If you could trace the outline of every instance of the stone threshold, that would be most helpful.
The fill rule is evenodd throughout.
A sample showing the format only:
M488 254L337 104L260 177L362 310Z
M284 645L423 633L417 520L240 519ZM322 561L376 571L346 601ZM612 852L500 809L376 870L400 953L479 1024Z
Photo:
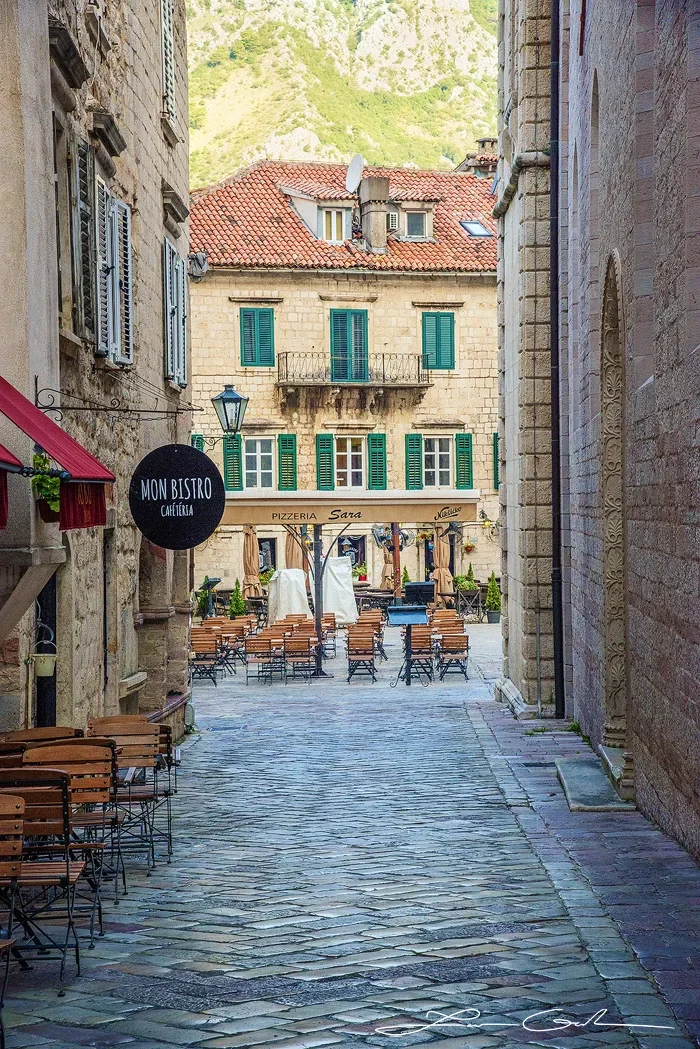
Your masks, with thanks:
M601 812L631 812L637 810L633 802L621 799L611 781L606 774L598 758L592 755L588 756L554 759L559 781L562 785L569 808L572 812L584 811Z

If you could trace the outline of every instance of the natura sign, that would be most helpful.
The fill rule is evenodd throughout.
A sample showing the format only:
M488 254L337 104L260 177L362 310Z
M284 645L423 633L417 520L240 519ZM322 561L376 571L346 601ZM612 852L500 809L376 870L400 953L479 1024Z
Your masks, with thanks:
M220 523L225 504L225 490L221 475L215 464L203 453L189 445L173 444L160 447L141 460L132 477L129 490L129 504L135 523L146 538L162 548L177 550L194 548L211 536Z

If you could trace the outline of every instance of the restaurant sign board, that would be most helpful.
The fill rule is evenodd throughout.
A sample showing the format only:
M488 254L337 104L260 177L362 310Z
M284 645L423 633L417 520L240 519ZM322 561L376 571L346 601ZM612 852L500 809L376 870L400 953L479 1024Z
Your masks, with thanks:
M225 504L225 490L220 471L208 456L191 446L182 444L168 444L155 449L141 460L132 477L129 489L129 502L132 515L137 527L149 541L165 549L180 550L196 547L210 537L220 523Z
M393 521L443 524L447 525L454 521L471 522L476 520L476 499L412 499L411 494L388 493L382 498L377 498L376 493L353 493L351 498L334 495L329 498L319 498L319 493L296 492L294 499L283 499L281 493L276 493L277 499L248 497L244 493L228 500L221 525L286 525L290 526L326 524L343 526L353 524L379 524Z

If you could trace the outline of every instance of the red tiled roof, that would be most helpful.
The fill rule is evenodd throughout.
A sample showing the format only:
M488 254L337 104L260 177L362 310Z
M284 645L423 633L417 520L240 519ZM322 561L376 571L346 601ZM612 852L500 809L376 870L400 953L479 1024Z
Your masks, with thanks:
M390 200L434 201L434 240L428 242L402 241L389 234L387 254L375 255L362 250L358 241L347 241L342 245L331 245L315 237L302 221L283 189L296 189L320 200L347 199L345 165L262 161L217 185L193 192L190 219L191 251L206 251L210 265L255 268L356 269L415 271L496 271L496 224L491 215L493 204L488 181L466 173L422 171L410 169L365 168L365 174L387 175L390 181ZM463 219L478 219L495 235L491 238L472 238L459 224Z

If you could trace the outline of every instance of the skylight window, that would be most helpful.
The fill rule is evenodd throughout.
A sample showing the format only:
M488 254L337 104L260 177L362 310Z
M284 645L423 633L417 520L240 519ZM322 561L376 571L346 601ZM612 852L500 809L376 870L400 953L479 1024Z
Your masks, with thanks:
M478 220L461 220L460 224L470 236L477 237L491 237L492 233Z

